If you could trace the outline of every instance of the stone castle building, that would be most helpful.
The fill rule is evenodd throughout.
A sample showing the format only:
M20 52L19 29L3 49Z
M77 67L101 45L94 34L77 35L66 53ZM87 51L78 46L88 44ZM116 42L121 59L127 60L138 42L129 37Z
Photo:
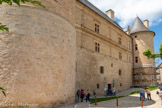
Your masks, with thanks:
M162 63L158 65L156 69L157 74L156 79L157 77L157 82L160 83L162 83Z
M144 23L137 17L130 31L128 27L127 32L123 31L122 27L115 22L115 18L113 10L109 10L104 13L86 0L40 0L46 9L36 5L24 4L20 7L14 5L10 6L4 4L0 6L0 21L10 28L10 32L0 32L0 86L5 87L7 96L6 98L0 93L0 102L13 103L17 105L21 102L24 103L36 103L35 108L50 108L55 107L61 104L70 103L75 101L75 96L77 89L82 89L91 91L96 90L97 95L103 95L105 88L111 89L115 87L117 91L127 89L133 86L144 86L155 85L156 82L154 60L149 60L142 54L145 49L149 48L153 51L153 37L155 33L149 30L148 23L147 19ZM22 108L24 106L17 106Z
M148 20L144 20L142 23L138 16L135 20L135 21L132 26L130 33L130 35L133 39L133 43L132 44L134 48L133 49L133 57L134 61L133 72L133 78L134 86L146 86L150 85L154 86L157 82L156 77L156 70L155 63L153 59L148 59L145 55L144 57L143 52L147 49L152 49L150 50L154 51L154 45L153 38L155 34L155 33L149 30L149 22Z

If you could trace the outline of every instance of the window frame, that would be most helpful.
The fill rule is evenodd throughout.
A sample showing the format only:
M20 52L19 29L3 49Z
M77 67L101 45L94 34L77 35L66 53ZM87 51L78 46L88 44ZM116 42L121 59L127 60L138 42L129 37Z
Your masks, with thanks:
M135 63L138 63L138 57L136 55L135 59Z
M119 70L119 76L123 75L122 74L122 72L120 68Z
M111 67L113 67L113 63L111 63Z
M95 32L98 33L99 33L99 24L95 23Z
M120 83L120 87L122 87L122 83Z
M97 84L97 89L99 89L99 84Z
M104 74L104 66L100 66L100 73L103 74Z
M138 48L138 44L135 44L135 49L137 52Z
M95 52L100 52L100 43L96 42L95 43Z

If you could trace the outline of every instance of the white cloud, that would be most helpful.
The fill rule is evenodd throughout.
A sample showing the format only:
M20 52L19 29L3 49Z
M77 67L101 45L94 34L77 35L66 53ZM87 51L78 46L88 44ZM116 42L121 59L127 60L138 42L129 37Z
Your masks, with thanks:
M125 28L129 25L133 23L133 22L137 15L138 16L143 20L148 19L150 23L150 26L157 24L161 22L162 22L162 0L89 0L89 1L100 9L104 12L110 9L114 10L115 12L115 19L116 17L119 21L119 24L124 28Z

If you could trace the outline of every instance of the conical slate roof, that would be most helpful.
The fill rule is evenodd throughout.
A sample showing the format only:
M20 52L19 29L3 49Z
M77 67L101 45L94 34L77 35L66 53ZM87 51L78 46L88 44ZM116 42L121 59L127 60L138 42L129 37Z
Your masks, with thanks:
M130 32L131 34L136 32L143 31L149 31L149 30L143 23L140 19L141 18L137 17L136 18L133 24Z

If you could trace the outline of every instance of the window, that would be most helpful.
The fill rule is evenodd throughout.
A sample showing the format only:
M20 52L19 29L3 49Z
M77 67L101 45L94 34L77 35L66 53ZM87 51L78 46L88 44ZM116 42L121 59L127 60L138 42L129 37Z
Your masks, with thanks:
M118 39L120 46L122 44L120 36Z
M122 59L122 53L119 52L119 59Z
M122 87L122 83L120 83L120 87Z
M137 38L137 36L135 36L133 37Z
M111 63L111 67L113 67L113 63Z
M100 73L103 74L104 74L104 67L102 66L100 66Z
M98 33L99 33L99 25L97 24L95 24L95 32Z
M135 50L138 50L138 46L139 45L135 44Z
M99 84L97 84L97 89L99 89Z
M100 52L100 44L96 42L95 43L95 50L96 52Z
M135 57L135 62L138 63L138 57Z
M121 76L121 69L119 69L119 76Z

